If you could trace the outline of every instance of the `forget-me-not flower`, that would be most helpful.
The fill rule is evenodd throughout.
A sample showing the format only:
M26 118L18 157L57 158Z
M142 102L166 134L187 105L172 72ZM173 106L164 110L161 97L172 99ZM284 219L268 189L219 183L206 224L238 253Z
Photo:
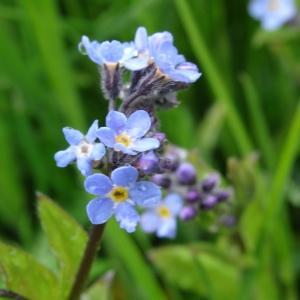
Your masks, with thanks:
M176 234L177 222L177 218L183 206L183 199L177 194L173 193L168 195L162 202L155 207L150 209L141 215L141 222L140 222L142 229L146 232L151 233L156 232L157 236L160 237L170 238L174 238Z
M176 48L173 44L173 38L172 34L168 32L164 32L156 33L148 37L146 29L143 27L139 27L136 32L135 39L134 43L139 55L141 62L150 62L154 61L158 68L161 73L175 81L190 83L194 82L201 76L196 65L186 61L185 57L179 54Z
M86 191L98 197L90 201L87 206L87 214L92 224L100 224L104 223L114 214L121 227L128 232L132 232L135 231L136 226L140 219L140 217L134 206L139 205L143 207L147 207L155 205L161 200L161 192L159 187L152 182L144 181L137 181L138 176L138 172L133 166L123 166L112 171L110 178L102 174L94 174L86 178L85 183L85 187Z
M108 147L112 148L116 151L120 151L126 154L135 155L139 152L147 151L158 148L160 144L157 138L144 138L145 135L149 130L151 126L151 120L149 115L146 111L142 110L138 110L133 113L127 118L123 113L116 111L110 111L106 118L106 127L102 127L97 131L97 135L101 142Z
M101 143L96 143L95 141L97 138L96 133L98 129L98 122L96 119L93 123L85 136L79 131L75 129L68 127L63 128L63 132L66 140L70 146L66 149L62 151L58 151L54 156L56 163L58 167L65 167L72 162L76 160L78 168L84 176L90 175L92 172L92 166L94 161L101 160L105 153L105 146Z
M142 69L147 66L146 62L143 62L137 59L137 52L135 48L133 43L122 43L116 40L110 41L105 41L101 43L97 41L90 41L87 36L82 36L81 42L79 44L79 48L83 53L87 54L90 59L97 64L101 65L105 64L109 66L113 66L117 64L127 67L127 64L129 69L134 71Z
M249 12L252 17L258 20L260 20L263 28L270 31L275 30L281 27L285 23L289 21L297 15L297 9L294 0L251 0L249 6Z

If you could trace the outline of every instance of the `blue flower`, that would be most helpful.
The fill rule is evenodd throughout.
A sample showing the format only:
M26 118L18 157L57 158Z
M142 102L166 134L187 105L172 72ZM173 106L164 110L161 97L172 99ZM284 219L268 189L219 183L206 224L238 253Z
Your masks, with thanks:
M63 128L63 132L66 140L70 146L65 150L57 152L54 157L56 161L57 167L65 167L75 160L77 161L77 166L78 168L84 176L90 175L92 172L92 166L94 161L100 161L105 154L105 148L103 144L99 143L95 143L96 137L97 139L96 133L98 129L98 122L96 119L93 123L85 136L79 131L72 128L67 127Z
M196 81L201 75L198 70L197 66L189 62L187 62L184 56L179 54L176 48L173 44L173 38L172 34L168 32L164 32L156 33L148 37L146 29L143 27L139 27L136 32L134 44L139 54L139 61L150 64L153 60L157 66L162 74L172 79L172 80L187 83L191 83Z
M161 198L161 192L159 187L151 182L145 181L137 181L138 176L138 172L133 166L124 166L116 169L111 173L111 178L108 177L102 174L94 174L86 178L85 183L85 187L86 191L98 197L90 201L87 206L87 214L92 224L100 224L104 223L114 214L121 227L128 232L132 232L135 231L136 226L140 219L140 217L134 206L139 205L143 207L149 207L157 204Z
M150 209L141 215L141 222L140 222L142 229L146 232L151 233L156 232L158 237L173 238L176 236L177 218L183 206L183 201L181 197L177 194L169 194L160 204L155 207Z
M287 22L296 16L297 12L296 6L294 0L252 0L249 5L249 14L254 18L261 21L263 28L270 31L280 28L283 24Z
M149 115L146 111L138 110L131 114L128 118L122 113L117 111L113 111L109 112L106 118L106 127L102 127L97 131L97 135L101 142L107 146L107 147L114 148L115 151L120 151L126 154L132 155L136 155L138 152L142 152L158 148L160 144L156 138L143 138L149 130L151 126L151 120Z
M82 36L81 42L79 44L79 50L85 54L87 54L92 61L99 65L104 65L102 64L111 65L119 64L126 67L127 63L133 71L142 69L146 67L146 63L136 60L137 52L133 44L134 43L123 43L114 40L110 42L106 41L100 43L96 41L90 41L87 36Z

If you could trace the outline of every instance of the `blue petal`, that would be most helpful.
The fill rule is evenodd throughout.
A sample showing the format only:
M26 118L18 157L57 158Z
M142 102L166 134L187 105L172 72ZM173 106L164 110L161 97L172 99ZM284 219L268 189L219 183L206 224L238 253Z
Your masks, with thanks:
M93 149L90 157L91 159L97 161L97 160L101 160L105 154L106 152L104 145L101 143L97 143L93 145Z
M93 143L96 140L97 136L96 134L98 129L98 120L95 120L89 129L85 137L86 139L89 143Z
M79 49L82 53L83 52L82 49L84 49L86 53L92 61L100 65L104 62L99 50L100 46L100 45L98 42L94 41L90 42L89 38L85 36L83 36L79 45Z
M122 144L118 143L117 142L114 146L115 151L120 151L125 154L131 155L135 155L138 153L126 147Z
M82 133L79 131L69 127L65 127L64 129L63 127L63 133L67 142L71 145L77 145L82 141L84 137Z
M143 230L148 233L151 233L156 231L160 223L160 219L157 214L153 211L148 211L141 215L140 225Z
M87 214L91 223L94 224L102 224L104 223L112 216L113 212L113 203L110 199L106 198L97 198L90 201L87 206Z
M120 61L123 55L124 47L119 41L114 41L110 42L106 41L102 43L101 44L99 50L101 54L101 55L105 61L105 62L112 63L116 63Z
M145 181L140 181L136 183L136 184L131 190L130 188L129 195L130 199L132 200L139 205L143 207L152 207L156 205L160 202L161 198L161 191L159 187L155 184L151 182Z
M56 165L59 167L65 167L69 164L76 159L76 154L73 148L71 147L70 147L65 150L57 152L54 157L56 161Z
M106 117L106 126L112 129L117 134L124 130L127 122L127 118L126 117L123 113L116 111L110 111Z
M92 162L89 158L85 157L80 157L78 158L77 159L77 166L80 171L83 174L81 175L87 176L92 174Z
M141 52L146 50L147 48L148 50L148 37L146 29L143 27L139 27L136 32L135 37L134 43L137 50Z
M134 141L133 145L130 148L136 151L140 152L149 151L147 150L157 149L160 145L159 141L155 138L143 138L145 139L141 139Z
M109 147L113 148L115 144L115 132L111 129L107 127L101 127L97 132L97 136L103 144L104 144L108 147Z
M175 238L176 234L176 219L174 218L169 218L167 219L162 221L157 231L157 236L163 238L161 237L168 238Z
M124 62L123 64L126 69L133 71L135 71L143 69L148 66L149 58L148 56L139 56L141 57L132 58L125 61Z
M127 131L130 136L137 138L143 137L149 130L151 126L151 119L149 115L146 111L142 110L137 110L129 116L127 123Z
M130 233L134 232L138 223L140 219L140 218L133 206L126 202L124 203L119 204L115 210L115 215L116 219L119 223L121 228L125 229L128 233Z
M110 192L112 188L112 183L109 177L106 176L102 174L95 174L88 176L85 181L84 184L86 191L90 193L95 195L104 196Z
M138 172L134 167L130 166L124 166L116 169L111 173L111 177L113 184L120 186L124 186L127 187L131 186L136 183L136 181L138 177Z
M181 210L183 206L183 201L182 197L177 194L173 193L171 194L169 194L165 199L165 205L169 208L173 215L178 215Z

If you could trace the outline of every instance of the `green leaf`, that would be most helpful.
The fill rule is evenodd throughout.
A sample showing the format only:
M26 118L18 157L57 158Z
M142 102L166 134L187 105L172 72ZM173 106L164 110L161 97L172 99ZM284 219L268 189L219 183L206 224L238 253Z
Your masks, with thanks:
M106 300L110 299L110 292L111 284L113 277L113 272L107 272L106 274L89 288L84 295L83 298L87 300L97 300L101 299L102 300Z
M152 261L166 279L169 282L177 287L187 291L194 292L201 296L205 296L211 299L235 299L238 291L239 277L238 269L230 260L219 254L211 248L203 247L200 243L187 246L167 246L151 250L150 255Z
M0 273L2 278L5 283L6 288L16 292L26 297L31 300L58 300L62 299L58 295L57 285L58 285L57 279L51 271L41 264L33 257L29 254L17 248L0 242L0 264L1 268Z
M87 239L87 235L78 223L69 215L54 203L54 202L44 195L39 194L39 200L38 209L43 229L44 230L51 248L53 251L59 262L60 270L60 289L62 300L66 297L73 282L82 257Z

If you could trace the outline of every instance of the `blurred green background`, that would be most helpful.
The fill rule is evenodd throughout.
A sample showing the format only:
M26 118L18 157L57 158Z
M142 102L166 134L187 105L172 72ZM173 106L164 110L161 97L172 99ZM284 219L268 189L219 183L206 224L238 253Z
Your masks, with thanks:
M0 0L0 240L18 245L35 255L42 263L55 271L56 265L50 253L37 216L35 192L40 191L50 196L88 229L85 206L89 197L83 190L81 177L74 167L59 170L52 159L55 152L66 147L61 130L65 126L75 127L84 132L96 117L103 123L107 105L100 92L99 75L96 66L78 52L77 46L83 33L96 40L132 40L137 26L145 26L149 33L167 30L173 33L176 46L189 60L197 63L203 73L202 77L186 91L180 92L179 97L182 103L179 108L161 113L162 128L167 132L170 141L188 149L196 149L200 159L213 168L218 169L235 189L235 197L232 209L238 220L236 227L228 229L206 226L206 218L199 217L197 223L181 225L175 241L159 240L139 232L128 236L111 222L105 234L104 246L91 275L90 282L112 270L116 273L113 282L107 274L101 282L102 296L93 299L278 299L296 299L299 288L300 249L299 236L300 189L299 154L300 128L300 26L296 25L270 33L262 31L257 23L247 15L247 0L188 0L88 0Z

